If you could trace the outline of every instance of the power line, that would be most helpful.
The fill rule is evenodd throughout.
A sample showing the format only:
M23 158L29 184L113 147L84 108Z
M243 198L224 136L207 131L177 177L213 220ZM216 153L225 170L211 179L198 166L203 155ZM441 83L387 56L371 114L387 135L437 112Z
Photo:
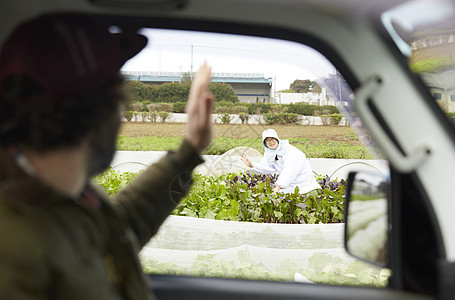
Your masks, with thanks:
M192 51L194 47L201 48L213 49L224 50L238 51L252 53L252 52L261 53L280 55L286 55L286 57L300 57L304 56L295 53L289 52L284 52L270 51L259 49L231 48L233 47L210 46L204 45L190 44L192 45L184 44L148 44L145 49L149 48L153 49L159 47L179 47L190 48ZM312 59L320 59L329 62L325 57L314 49L310 48L310 49L319 55L310 54ZM304 46L306 45L301 45Z

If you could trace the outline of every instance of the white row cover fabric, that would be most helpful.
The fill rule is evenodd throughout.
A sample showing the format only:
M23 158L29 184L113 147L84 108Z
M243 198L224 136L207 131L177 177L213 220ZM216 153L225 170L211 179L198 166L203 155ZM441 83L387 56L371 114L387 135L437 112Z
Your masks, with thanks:
M390 173L387 161L383 160L336 159L318 158L309 158L309 161L315 174L322 175L328 175L333 179L346 179L350 171L368 171L375 172L386 175ZM241 153L245 152L254 163L259 162L262 158L262 154L256 150L248 147L239 147L230 150L222 155L203 155L205 162L197 167L195 171L204 175L220 175L229 172L241 172L249 169L240 159ZM117 151L111 164L112 169L121 172L138 172L145 169L150 165L158 160L168 152L164 151Z
M211 165L205 164L205 170L202 166L196 170L203 175L211 175L217 176L228 173L235 172L242 172L250 169L239 159L244 152L254 163L260 162L262 158L262 154L258 151L250 147L244 146L231 149L218 157Z
M386 250L387 248L387 199L381 197L380 199L351 201L349 205L349 213L348 244L349 248L354 250L355 255L373 261L385 261Z
M344 224L276 224L241 222L226 221L177 216L169 216L157 234L141 251L140 256L145 272L156 273L252 279L295 281L334 284L385 286L389 271L381 269L360 261L347 254L343 246Z

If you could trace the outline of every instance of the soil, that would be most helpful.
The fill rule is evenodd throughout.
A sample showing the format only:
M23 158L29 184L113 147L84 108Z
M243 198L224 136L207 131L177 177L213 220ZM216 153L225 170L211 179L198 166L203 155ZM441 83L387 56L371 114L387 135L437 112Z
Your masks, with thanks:
M262 131L268 128L274 128L280 137L288 139L297 138L307 138L313 141L318 139L335 141L353 145L363 145L350 126L315 126L293 125L251 125L229 124L214 124L214 138L222 137L239 138L261 138ZM124 122L120 132L120 136L137 137L149 136L166 137L180 137L185 134L185 123L160 123Z

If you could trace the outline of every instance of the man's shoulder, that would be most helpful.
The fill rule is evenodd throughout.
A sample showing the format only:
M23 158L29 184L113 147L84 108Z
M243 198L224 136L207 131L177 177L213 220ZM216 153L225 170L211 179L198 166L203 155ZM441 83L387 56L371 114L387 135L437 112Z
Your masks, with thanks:
M13 208L3 201L0 201L0 238L2 242L0 244L0 256L4 258L11 257L23 257L27 259L35 256L40 256L44 254L44 239L45 235L42 231L41 220L37 215L24 213Z

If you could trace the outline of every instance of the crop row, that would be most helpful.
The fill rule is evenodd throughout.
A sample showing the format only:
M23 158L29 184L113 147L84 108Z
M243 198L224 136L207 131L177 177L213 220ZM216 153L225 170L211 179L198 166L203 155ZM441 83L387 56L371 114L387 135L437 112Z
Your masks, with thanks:
M344 193L345 189L344 180L338 181L332 180L327 176L318 176L321 188L305 194L300 194L297 187L293 193L283 194L272 194L277 175L255 175L248 171L240 174L231 173L219 176L205 176L197 173L193 174L194 183L189 193L179 204L172 214L176 215L223 220L269 223L303 224L336 223L343 222ZM96 182L103 186L108 194L113 195L130 181L138 175L130 172L123 173L110 169L95 178Z

